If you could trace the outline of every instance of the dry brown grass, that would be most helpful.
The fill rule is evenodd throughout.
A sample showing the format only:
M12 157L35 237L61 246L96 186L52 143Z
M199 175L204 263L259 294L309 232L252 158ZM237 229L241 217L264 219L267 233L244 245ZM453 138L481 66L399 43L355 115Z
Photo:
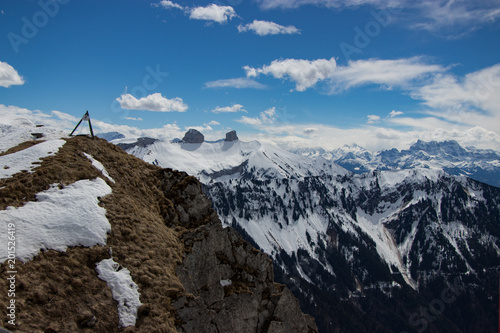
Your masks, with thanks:
M174 215L173 203L162 194L160 179L160 169L125 153L119 148L101 139L92 140L85 137L76 137L68 140L56 156L46 158L33 174L22 173L0 183L0 210L10 206L22 206L25 202L35 200L35 194L48 188L53 182L66 185L82 179L91 179L102 176L82 153L87 152L102 163L117 184L113 184L103 177L113 189L113 193L101 199L101 204L106 210L112 229L106 246L89 248L71 248L64 253L49 251L41 254L31 261L17 266L19 283L16 298L19 302L17 332L43 332L49 329L59 332L120 332L175 332L176 313L170 302L184 294L184 288L175 273L176 266L183 260L184 248L178 234L183 231L169 228L164 217ZM94 265L101 260L109 257L109 247L115 260L130 270L132 278L139 285L142 305L135 328L118 329L117 307L106 284L97 277ZM77 326L81 321L93 315L97 318L96 326L91 329ZM6 305L6 292L1 292L0 297L0 306ZM0 279L0 290L6 290L6 280ZM5 264L0 267L0 272L5 273ZM2 318L1 324L7 325L6 319Z

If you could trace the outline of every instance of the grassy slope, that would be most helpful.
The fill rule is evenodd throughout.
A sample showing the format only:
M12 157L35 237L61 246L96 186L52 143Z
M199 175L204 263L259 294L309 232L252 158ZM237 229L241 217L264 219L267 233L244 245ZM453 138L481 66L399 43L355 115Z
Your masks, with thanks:
M48 189L50 185L56 183L65 186L81 179L93 179L100 176L113 188L113 193L101 199L101 204L106 210L112 229L106 246L89 248L78 247L69 249L64 253L50 250L42 253L27 263L17 263L17 332L75 332L80 330L96 332L119 332L116 304L107 285L96 276L95 263L110 257L110 247L115 260L130 270L133 280L139 285L142 303L136 328L129 328L124 331L151 332L175 332L176 313L170 302L184 294L184 289L175 273L175 267L181 262L185 249L179 238L184 231L179 226L175 229L168 227L164 217L175 214L173 203L164 196L161 188L160 169L125 153L119 148L101 139L92 140L85 137L76 137L68 140L56 156L45 158L34 173L22 172L9 179L0 181L0 210L10 206L21 206L28 201L34 201L36 193ZM111 183L94 168L82 152L88 153L103 164L116 183ZM84 329L81 323L93 316L98 320L92 329ZM6 309L7 293L3 291L0 295L0 307ZM0 290L7 290L7 281L0 278ZM5 276L6 263L0 266L0 276ZM0 324L8 328L7 319L4 315Z

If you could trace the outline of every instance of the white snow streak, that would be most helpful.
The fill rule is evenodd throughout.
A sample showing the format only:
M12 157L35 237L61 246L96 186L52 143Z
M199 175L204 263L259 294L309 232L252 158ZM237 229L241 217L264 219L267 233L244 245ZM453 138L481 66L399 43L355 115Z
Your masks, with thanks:
M140 295L137 284L133 281L129 271L111 258L103 260L96 265L96 269L99 278L105 281L111 289L113 297L118 303L118 308L119 324L121 327L134 326L136 322L138 309L142 304L140 301Z
M115 183L114 179L111 177L101 162L100 162L94 158L90 154L84 153L85 156L91 161L93 166L98 170L107 178L113 183Z

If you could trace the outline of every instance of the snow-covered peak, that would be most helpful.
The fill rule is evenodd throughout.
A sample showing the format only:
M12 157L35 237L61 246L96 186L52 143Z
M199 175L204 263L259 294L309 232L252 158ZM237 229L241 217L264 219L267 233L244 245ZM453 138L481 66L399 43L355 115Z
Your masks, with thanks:
M327 151L315 149L308 150L304 149L299 152L303 156L322 156L355 173L362 173L377 170L401 170L417 168L422 168L442 170L453 175L464 175L495 186L500 186L500 153L490 149L478 149L474 147L462 147L458 142L451 140L442 142L417 140L408 150L389 149L378 152L371 152L357 145L345 146L332 151Z

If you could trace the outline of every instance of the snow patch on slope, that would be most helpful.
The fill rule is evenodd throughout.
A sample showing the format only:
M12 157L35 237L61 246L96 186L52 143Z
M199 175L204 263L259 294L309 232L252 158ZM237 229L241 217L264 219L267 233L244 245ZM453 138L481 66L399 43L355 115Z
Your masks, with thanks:
M18 208L10 207L0 212L0 221L7 221L15 225L16 246L16 258L26 262L38 254L40 250L53 249L59 251L64 251L71 246L85 246L104 245L111 227L106 217L106 210L99 206L99 198L110 194L112 190L103 179L98 178L94 180L80 180L61 189L55 183L49 190L38 193L36 202L29 202ZM0 248L0 264L8 258L7 246ZM7 244L7 230L0 232L0 244Z
M114 179L111 177L101 162L100 162L94 158L90 154L84 153L85 156L91 161L93 166L98 170L109 180L113 183L115 183Z
M111 258L103 260L96 265L96 269L99 278L107 283L111 290L113 297L118 303L118 307L119 325L122 327L135 326L138 310L142 304L140 301L140 295L137 284L133 281L129 271Z
M0 178L8 178L17 173L23 170L31 171L31 170L39 165L35 164L35 163L46 157L55 155L58 151L65 143L67 141L61 140L49 140L51 141L46 141L20 151L2 156L0 156Z

